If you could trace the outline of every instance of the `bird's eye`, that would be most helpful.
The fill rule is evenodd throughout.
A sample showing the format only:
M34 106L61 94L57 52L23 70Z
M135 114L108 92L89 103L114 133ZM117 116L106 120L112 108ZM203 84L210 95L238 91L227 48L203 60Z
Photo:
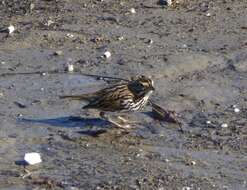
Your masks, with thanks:
M143 91L145 89L144 85L140 83L136 83L136 89L139 91Z

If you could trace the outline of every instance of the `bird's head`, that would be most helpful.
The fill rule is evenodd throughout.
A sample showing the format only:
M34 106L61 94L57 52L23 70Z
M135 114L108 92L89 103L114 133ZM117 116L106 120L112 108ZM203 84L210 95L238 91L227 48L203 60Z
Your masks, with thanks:
M153 91L155 90L153 84L153 80L149 77L147 77L142 75L135 78L132 78L131 81L130 81L128 86L129 88L135 95L140 96L150 96Z

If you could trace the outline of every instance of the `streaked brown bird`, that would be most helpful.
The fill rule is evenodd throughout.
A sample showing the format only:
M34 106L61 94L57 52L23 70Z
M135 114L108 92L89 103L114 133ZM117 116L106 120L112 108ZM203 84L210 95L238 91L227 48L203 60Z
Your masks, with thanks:
M105 119L109 121L118 127L123 128L130 128L130 125L126 124L127 120L121 117L117 117L122 121L120 122L126 123L123 125L115 121L109 117L106 117L105 112L128 112L141 110L146 104L150 96L154 90L153 81L148 77L142 75L140 76L131 80L132 81L119 83L111 86L92 93L87 94L77 95L61 96L62 99L67 98L73 100L79 100L86 101L89 103L82 108L85 109L96 109L100 111L100 116Z

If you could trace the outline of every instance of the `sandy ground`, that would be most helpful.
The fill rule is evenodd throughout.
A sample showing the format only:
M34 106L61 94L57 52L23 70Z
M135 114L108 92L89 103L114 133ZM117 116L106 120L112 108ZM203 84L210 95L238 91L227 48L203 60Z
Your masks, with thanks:
M6 190L51 189L144 189L165 190L177 189L182 190L247 189L247 36L247 5L245 0L234 1L230 0L186 0L174 7L163 6L152 0L135 1L129 0L60 0L26 0L20 1L9 0L0 2L0 26L7 26L11 23L18 29L10 36L0 32L0 147L0 189ZM80 110L84 103L59 100L58 95L91 92L109 84L105 81L77 73L62 73L68 61L75 64L75 68L83 73L126 78L140 74L153 76L156 90L151 99L166 109L173 110L180 114L183 125L184 133L180 131L177 125L158 121L151 117L151 108L147 107L143 112L129 115L130 119L141 122L136 128L123 135L107 122L98 118L97 113ZM39 152L44 160L41 164L23 167L22 162L25 152ZM32 72L57 70L57 72L40 75ZM108 50L112 56L108 59L102 59L102 54ZM3 75L7 73L22 73L29 72L34 74L25 74ZM131 8L135 9L136 13L131 13Z

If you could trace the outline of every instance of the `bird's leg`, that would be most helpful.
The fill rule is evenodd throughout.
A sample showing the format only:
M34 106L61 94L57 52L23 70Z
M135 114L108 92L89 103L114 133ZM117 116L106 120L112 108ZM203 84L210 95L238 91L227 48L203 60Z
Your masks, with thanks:
M124 129L129 129L132 127L130 125L126 124L124 124L124 125L117 122L112 119L111 117L107 116L106 115L104 112L100 112L100 116L104 119L108 121L117 127Z
M122 116L118 116L116 117L124 123L128 123L129 121Z

